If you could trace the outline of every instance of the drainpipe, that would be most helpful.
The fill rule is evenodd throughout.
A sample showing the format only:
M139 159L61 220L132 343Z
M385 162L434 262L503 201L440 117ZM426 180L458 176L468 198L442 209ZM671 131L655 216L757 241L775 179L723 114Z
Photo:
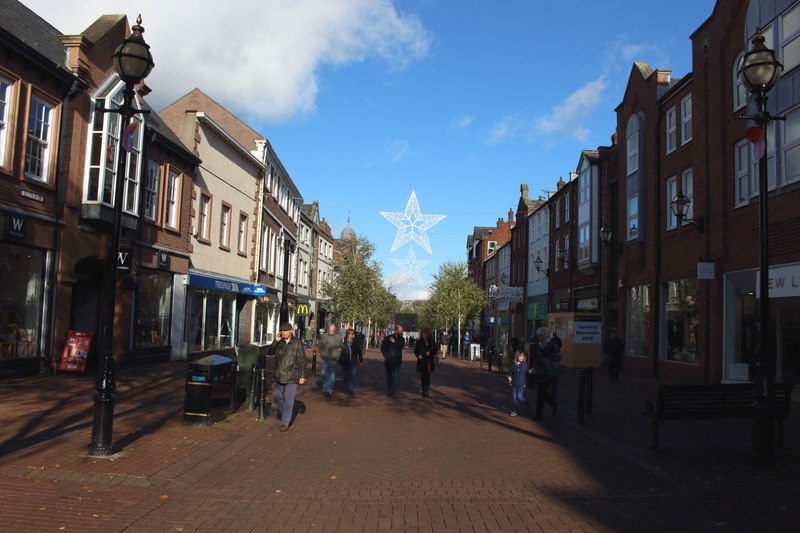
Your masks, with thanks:
M650 315L655 314L653 333L654 344L653 349L653 377L658 377L660 353L660 298L662 261L662 255L661 251L662 245L661 211L663 207L661 199L661 169L660 165L661 157L661 147L660 143L662 123L662 108L661 103L657 101L657 117L655 147L655 179L654 186L656 190L655 229L655 275L653 297L653 304Z
M708 44L706 43L703 49L703 55L704 75L703 79L704 99L704 115L705 137L706 137L704 158L706 186L706 219L711 222L711 195L709 190L710 182L710 138L709 107L709 97L708 56ZM709 331L710 319L711 299L712 279L706 283L705 292L705 308L704 312L706 329L704 342L705 354L704 383L709 383L710 377L710 336ZM710 236L712 224L706 223L704 230L706 249L705 260L711 260L711 240Z

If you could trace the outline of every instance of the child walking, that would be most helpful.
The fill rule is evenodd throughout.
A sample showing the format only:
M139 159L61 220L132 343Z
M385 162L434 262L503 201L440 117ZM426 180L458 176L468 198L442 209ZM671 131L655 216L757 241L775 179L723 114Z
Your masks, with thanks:
M526 404L524 395L527 381L528 368L527 355L524 350L520 349L515 352L513 364L510 365L508 380L511 387L512 399L512 410L509 416L518 416L517 409Z

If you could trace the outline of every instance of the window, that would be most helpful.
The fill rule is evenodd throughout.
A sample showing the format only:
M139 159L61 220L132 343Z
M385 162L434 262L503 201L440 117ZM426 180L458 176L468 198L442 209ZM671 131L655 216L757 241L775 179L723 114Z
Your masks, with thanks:
M564 257L563 261L563 265L564 271L568 269L570 265L570 237L567 235L564 239L563 257Z
M570 191L568 191L566 195L564 197L564 222L565 222L569 221L570 217Z
M666 183L666 229L671 230L677 228L677 218L673 212L671 205L672 200L677 196L677 176L671 176Z
M223 203L221 208L220 219L220 247L226 249L230 249L230 222L231 206Z
M649 287L645 285L632 287L628 290L627 305L627 319L626 340L625 344L627 354L635 356L648 356L647 341L650 335L650 314Z
M268 267L268 260L270 251L269 244L270 231L266 224L262 224L261 231L260 247L259 254L260 258L259 263L259 270L266 272Z
M750 143L746 139L737 143L734 148L735 192L736 196L735 205L737 207L745 205L749 202L750 194L750 176L749 172L750 166Z
M278 254L277 237L271 230L269 233L269 254L270 258L269 265L269 270L268 270L270 274L275 274L276 270L277 258Z
M639 139L638 130L630 134L627 139L627 175L630 175L638 170L638 147Z
M638 237L638 194L635 194L628 197L627 206L628 213L627 222L627 240L636 240Z
M666 153L668 154L672 152L676 149L677 143L676 109L673 107L666 112Z
M783 184L789 183L800 179L800 108L796 108L785 114L786 119L783 126L783 141L782 145L784 166L782 174ZM768 139L768 144L775 144L774 136L772 139Z
M209 241L209 230L211 201L211 197L204 194L201 194L199 210L198 235L199 240Z
M84 202L96 202L113 207L119 159L121 148L125 151L123 202L123 208L127 213L138 214L139 176L141 172L141 150L144 131L139 116L135 115L127 126L123 124L120 114L115 112L103 112L97 108L118 109L122 104L124 83L117 81L100 89L94 96L95 107L93 111L87 146L87 159L84 198ZM138 105L134 98L134 106Z
M588 222L579 227L578 233L579 237L578 248L578 261L588 261L590 258L590 226Z
M156 162L149 159L147 169L147 175L145 185L144 213L145 219L150 221L155 222L157 218L158 204L158 195L160 180L160 174L161 166Z
M166 201L165 202L165 222L168 227L175 229L179 229L179 222L178 201L180 188L180 184L179 180L180 176L178 172L170 169L168 176Z
M558 228L560 224L560 199L557 199L555 205L555 227Z
M734 61L732 78L733 80L733 110L735 111L740 109L746 105L747 91L738 74L740 65L745 52L741 52Z
M583 205L590 201L591 186L591 168L587 167L580 175L579 180L579 205Z
M692 140L692 96L690 95L681 100L681 145L685 144Z
M560 239L557 239L554 244L555 245L554 252L554 271L558 271L559 270L559 266L561 262L559 256L559 252L562 248Z
M697 308L698 284L696 277L668 282L665 286L666 293L663 314L666 325L662 348L660 355L661 359L691 363L697 363L696 350L697 346L699 318Z
M681 191L689 200L688 208L685 219L688 220L693 220L694 218L693 184L693 168L688 168L682 172ZM690 223L688 222L684 222L684 226Z
M38 181L47 182L50 164L53 111L53 107L33 95L30 102L25 159L25 175Z
M800 63L800 6L796 5L781 16L781 32L782 40L780 44L780 53L784 67L784 72L790 71Z
M12 94L11 83L5 79L0 78L0 167L6 167L6 156L8 139L9 139L7 132L9 127L8 123L10 115L10 105Z
M171 322L172 291L173 278L171 273L146 269L142 269L140 275L139 291L136 300L136 344L138 348L165 346L169 344L169 338Z
M247 228L248 218L246 214L240 212L238 235L238 240L237 249L239 254L246 255L246 250Z

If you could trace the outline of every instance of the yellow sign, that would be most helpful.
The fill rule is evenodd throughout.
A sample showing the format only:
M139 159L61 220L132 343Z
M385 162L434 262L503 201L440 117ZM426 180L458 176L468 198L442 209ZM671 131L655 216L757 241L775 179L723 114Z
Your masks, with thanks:
M296 314L299 316L308 316L309 314L309 308L308 304L302 303L298 303L296 309Z

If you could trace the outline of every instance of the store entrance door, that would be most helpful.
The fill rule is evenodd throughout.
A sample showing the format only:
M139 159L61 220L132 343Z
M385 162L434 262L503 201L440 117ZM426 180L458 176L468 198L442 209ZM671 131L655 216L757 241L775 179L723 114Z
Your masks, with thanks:
M780 309L778 329L779 335L777 347L777 377L779 381L785 382L789 381L797 383L800 379L800 307Z

